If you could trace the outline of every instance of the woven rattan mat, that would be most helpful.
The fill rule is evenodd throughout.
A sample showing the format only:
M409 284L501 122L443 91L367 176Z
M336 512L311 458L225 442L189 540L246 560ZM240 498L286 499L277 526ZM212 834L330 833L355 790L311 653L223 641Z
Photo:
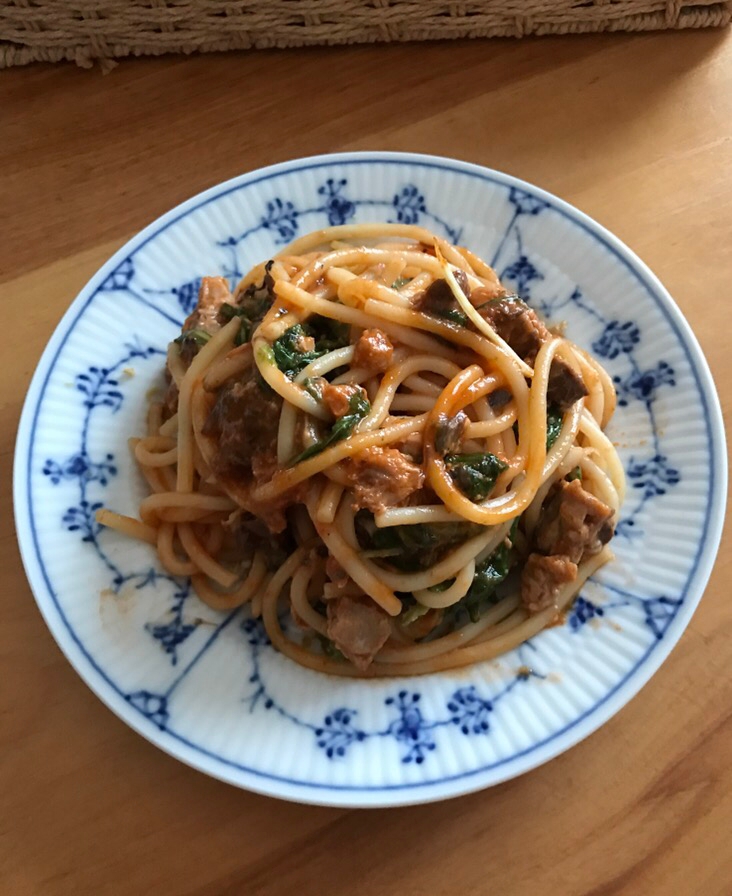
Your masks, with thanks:
M562 33L694 28L726 25L732 16L732 2L675 2L671 0L475 0L471 3L443 0L208 0L0 0L0 67L43 61L70 60L87 67L97 60L107 62L130 55L203 52L239 49L475 37L540 35Z

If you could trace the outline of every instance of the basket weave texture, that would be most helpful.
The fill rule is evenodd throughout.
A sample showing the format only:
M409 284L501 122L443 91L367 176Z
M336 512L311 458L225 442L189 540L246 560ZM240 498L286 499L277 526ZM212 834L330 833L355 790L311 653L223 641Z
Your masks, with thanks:
M37 61L70 60L88 68L95 60L109 61L130 55L204 52L237 49L475 37L541 35L555 33L673 29L727 25L732 17L732 0L723 2L664 0L464 0L271 0L43 0L0 0L0 68Z

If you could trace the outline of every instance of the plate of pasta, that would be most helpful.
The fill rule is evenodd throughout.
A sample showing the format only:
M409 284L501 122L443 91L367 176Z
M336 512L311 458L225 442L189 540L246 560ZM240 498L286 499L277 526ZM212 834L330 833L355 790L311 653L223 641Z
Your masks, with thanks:
M704 590L720 538L726 487L725 445L720 408L708 368L691 331L661 284L629 249L581 212L530 184L462 161L394 153L353 153L298 160L244 175L195 197L154 222L109 260L72 303L39 363L27 398L17 439L14 484L16 524L25 567L39 607L56 640L82 678L120 718L159 747L208 774L262 793L305 802L353 806L402 805L456 796L514 777L562 753L604 723L642 687L681 636Z

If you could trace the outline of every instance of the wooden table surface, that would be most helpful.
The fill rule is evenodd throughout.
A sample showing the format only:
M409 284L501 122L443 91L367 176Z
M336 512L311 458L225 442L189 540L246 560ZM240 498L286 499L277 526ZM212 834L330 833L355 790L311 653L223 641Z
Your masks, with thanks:
M619 235L656 271L679 303L708 356L727 415L732 401L729 320L732 254L732 33L690 32L252 53L239 55L125 61L108 76L67 66L40 66L0 73L0 294L4 336L0 365L1 594L6 608L0 641L0 894L322 894L429 894L713 896L732 893L732 679L732 607L729 596L732 544L726 537L705 596L679 646L638 697L598 732L563 756L515 781L453 801L396 810L349 811L293 805L240 791L182 766L132 732L95 698L64 660L37 612L17 552L11 510L11 472L15 433L25 391L43 347L70 301L98 266L131 235L177 202L226 178L268 163L315 153L352 149L412 150L466 158L523 177L568 199Z

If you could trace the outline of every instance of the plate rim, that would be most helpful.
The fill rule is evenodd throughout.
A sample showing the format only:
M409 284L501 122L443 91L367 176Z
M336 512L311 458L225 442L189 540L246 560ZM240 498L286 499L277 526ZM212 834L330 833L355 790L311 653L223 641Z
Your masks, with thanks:
M16 533L24 569L35 601L54 640L80 678L104 704L128 726L163 751L199 771L226 782L268 796L312 804L345 807L382 807L418 804L467 794L509 780L555 758L593 733L635 697L664 662L682 636L705 591L715 561L723 529L727 483L726 443L721 407L711 371L694 332L662 282L625 243L586 213L544 189L504 172L454 158L415 153L379 151L360 151L318 155L288 160L235 176L188 198L161 215L125 242L87 281L61 317L39 359L25 397L16 439L13 466L13 498ZM434 781L375 786L307 783L259 771L214 754L173 731L163 731L131 706L109 677L86 650L65 616L43 563L32 510L30 454L44 391L64 343L105 278L126 258L188 214L236 190L283 174L341 164L378 164L382 162L419 166L474 176L497 185L522 190L548 203L600 242L647 288L686 352L701 395L704 417L710 436L711 499L681 605L662 641L653 641L634 666L600 701L549 737L501 761Z

